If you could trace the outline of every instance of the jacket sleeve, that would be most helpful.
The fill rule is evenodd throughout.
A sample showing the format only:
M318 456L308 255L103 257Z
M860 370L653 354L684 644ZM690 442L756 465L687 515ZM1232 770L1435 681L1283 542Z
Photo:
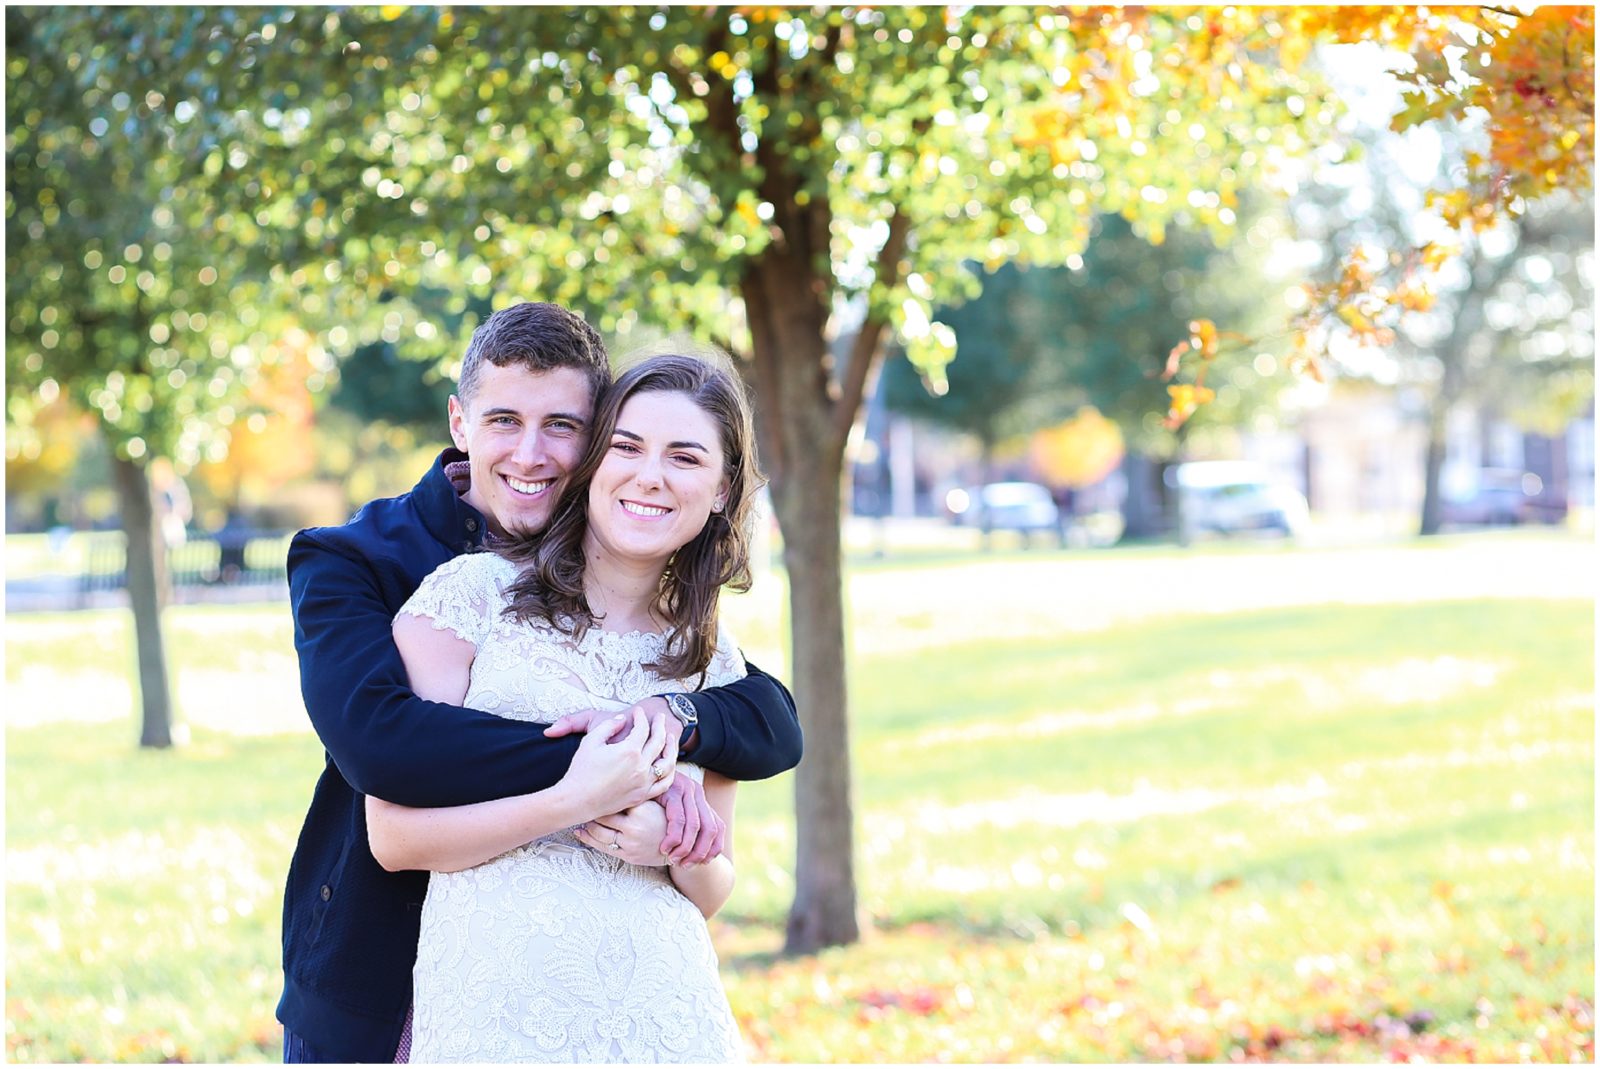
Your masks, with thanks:
M737 780L749 781L767 778L795 768L802 756L802 735L793 698L783 684L746 661L747 676L730 684L689 694L699 718L698 741L688 758L697 764Z
M381 577L369 560L339 540L304 530L291 541L288 574L304 701L315 731L345 780L358 792L412 807L438 807L473 803L551 787L566 773L580 737L546 738L540 725L510 720L489 713L422 700L412 693L404 665L392 638L392 618Z

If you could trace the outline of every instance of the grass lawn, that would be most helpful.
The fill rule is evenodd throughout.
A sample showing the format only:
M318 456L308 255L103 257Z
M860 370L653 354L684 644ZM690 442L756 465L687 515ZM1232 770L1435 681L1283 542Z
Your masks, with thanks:
M851 581L856 653L851 664L860 887L874 930L861 944L791 961L777 956L792 880L792 776L744 788L740 799L738 892L713 926L731 999L755 1061L1381 1060L1594 1060L1594 613L1590 600L1488 598L1165 613L1084 628L1067 615L1030 617L1024 634L996 632L976 608L951 627L944 608L958 574L872 564ZM7 1058L12 1061L277 1061L278 928L282 878L322 755L299 710L286 606L174 608L168 632L191 741L172 753L139 753L125 673L133 655L123 612L15 616L7 618ZM782 670L776 582L729 606L753 659ZM966 561L973 590L1018 567L1045 588L1075 555Z

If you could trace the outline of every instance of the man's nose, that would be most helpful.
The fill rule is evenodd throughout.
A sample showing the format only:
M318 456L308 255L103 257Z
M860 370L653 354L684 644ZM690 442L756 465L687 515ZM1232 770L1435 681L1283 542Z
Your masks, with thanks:
M514 458L520 464L529 468L537 467L545 460L547 452L542 434L537 429L528 431L522 435L514 452Z

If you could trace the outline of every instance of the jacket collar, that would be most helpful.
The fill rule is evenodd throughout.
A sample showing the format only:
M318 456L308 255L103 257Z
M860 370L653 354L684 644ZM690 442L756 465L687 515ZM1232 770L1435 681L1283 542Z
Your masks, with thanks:
M467 461L467 454L455 448L446 448L439 455L429 470L412 490L411 495L418 508L421 520L435 539L460 553L481 546L487 526L481 514L464 501L448 469Z

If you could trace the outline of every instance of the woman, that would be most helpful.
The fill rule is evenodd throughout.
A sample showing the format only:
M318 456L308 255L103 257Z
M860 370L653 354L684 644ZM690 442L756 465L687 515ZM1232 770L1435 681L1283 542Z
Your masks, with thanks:
M638 716L586 736L566 778L548 791L447 810L408 809L369 798L368 824L373 853L385 867L432 869L414 975L413 1061L733 1061L741 1054L705 922L731 894L735 870L726 853L694 868L669 864L657 851L664 826L648 804L604 819L596 800L618 786L648 793L674 760L666 738ZM748 403L730 371L693 357L658 355L626 371L599 402L588 445L543 537L448 562L429 577L396 618L395 637L418 695L541 723L592 708L623 710L652 694L725 684L743 675L742 658L716 617L720 587L748 588L749 524L759 475ZM702 781L708 802L732 829L735 783L709 772Z

